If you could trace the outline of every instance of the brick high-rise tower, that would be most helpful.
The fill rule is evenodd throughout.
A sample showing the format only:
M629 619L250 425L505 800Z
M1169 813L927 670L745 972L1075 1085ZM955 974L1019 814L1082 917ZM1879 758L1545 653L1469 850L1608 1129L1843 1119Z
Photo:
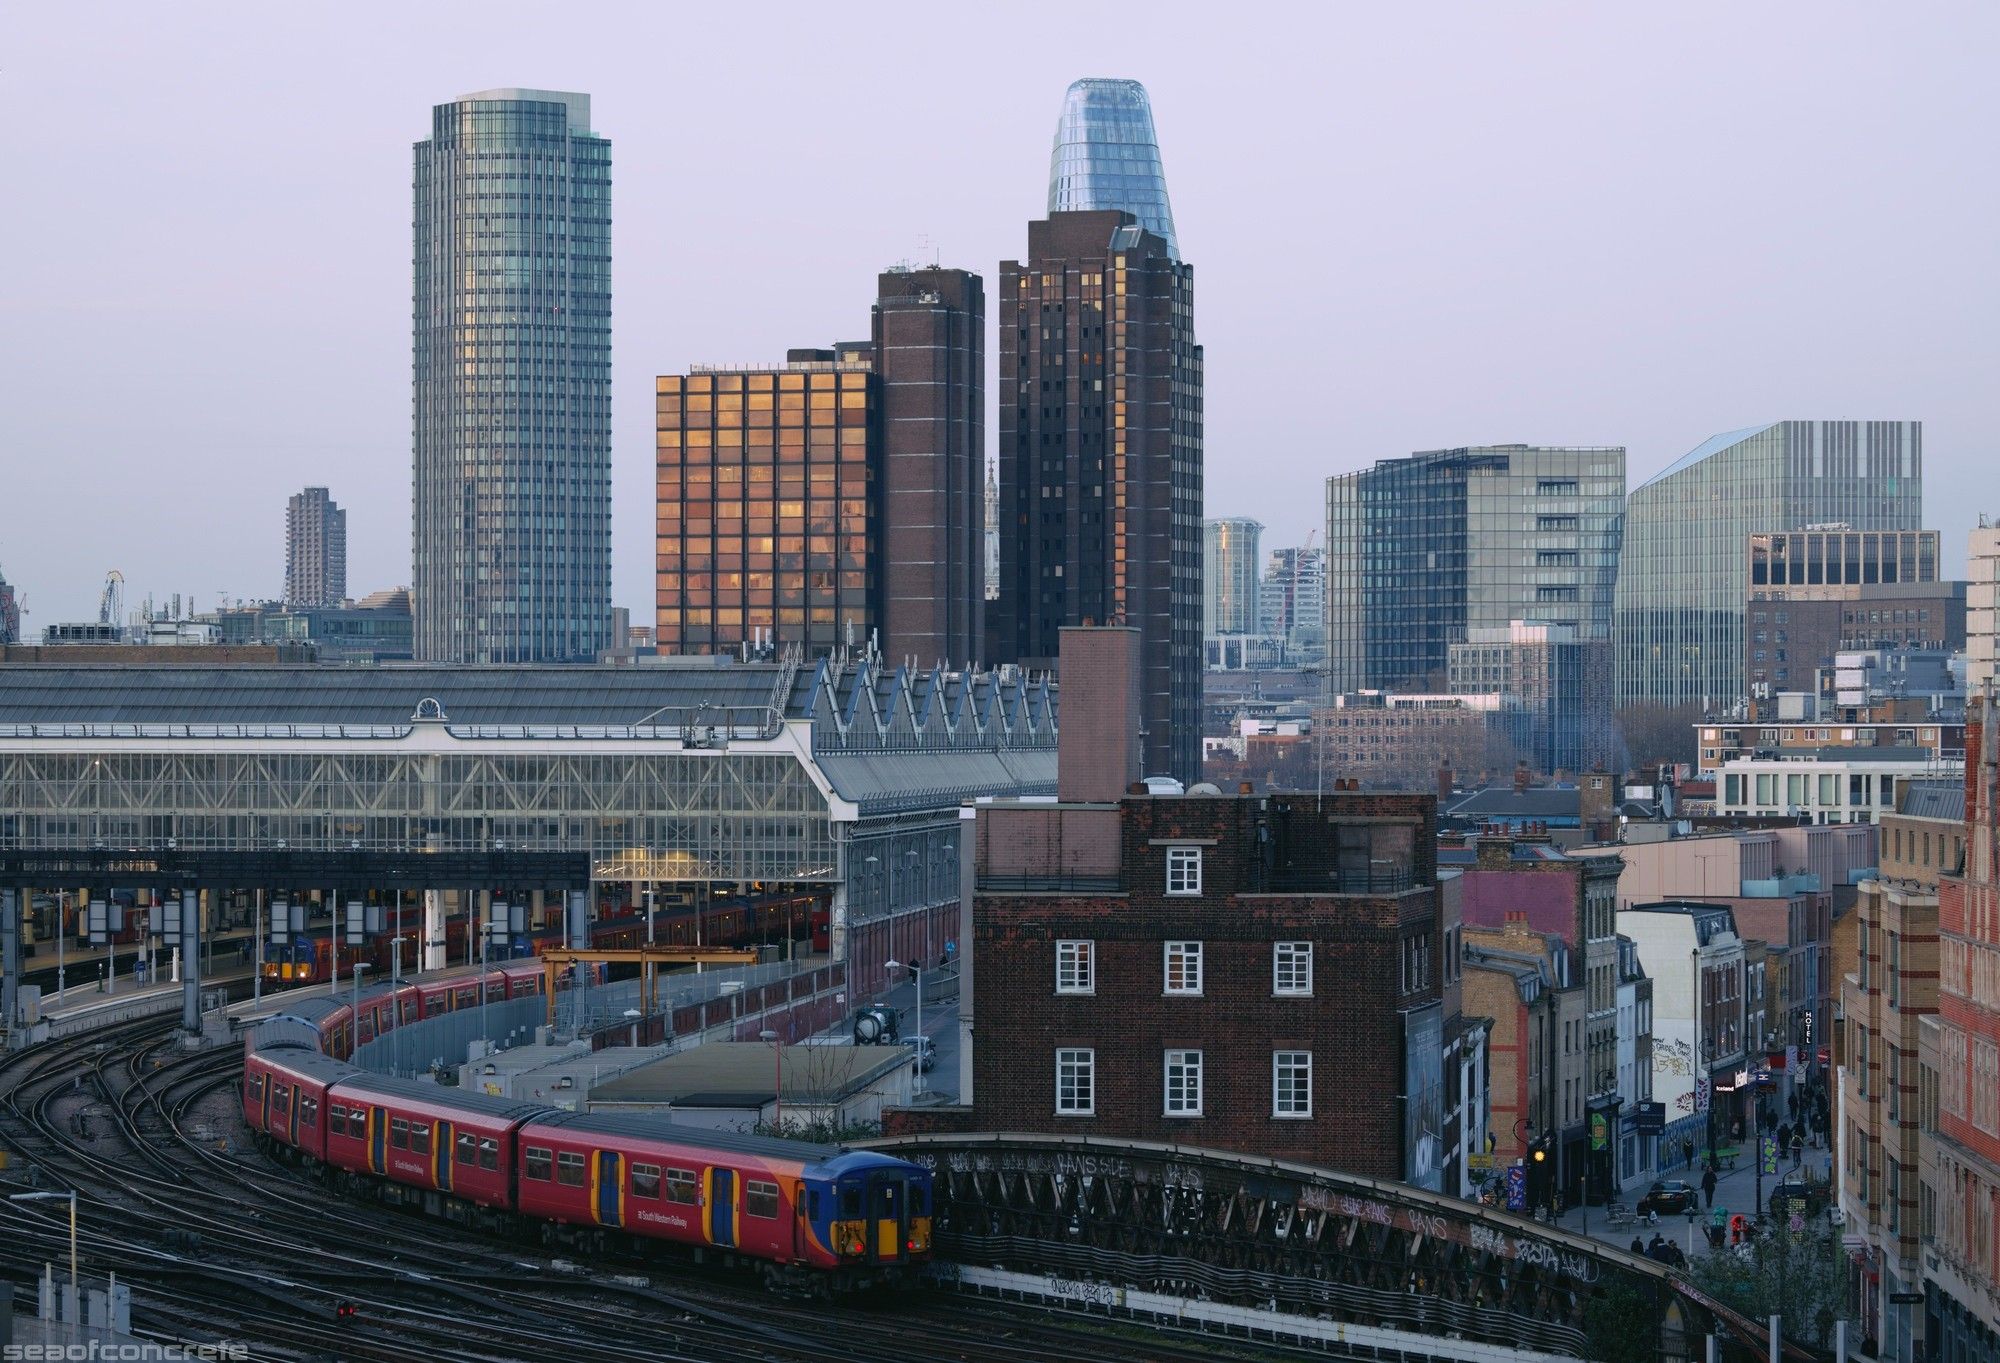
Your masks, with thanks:
M1202 589L1202 354L1192 322L1192 270L1128 211L1059 212L1030 225L1027 258L1002 263L1000 293L999 592L988 613L988 651L993 660L1053 666L1063 625L1128 624L1141 632L1145 772L1197 780L1200 757Z

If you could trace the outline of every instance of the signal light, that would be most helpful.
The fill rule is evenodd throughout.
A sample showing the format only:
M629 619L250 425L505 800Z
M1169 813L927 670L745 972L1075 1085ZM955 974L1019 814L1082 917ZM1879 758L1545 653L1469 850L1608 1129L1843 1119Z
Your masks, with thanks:
M337 1319L343 1322L350 1321L358 1317L359 1308L356 1304L349 1302L342 1302L337 1305L336 1312Z
M1537 1163L1541 1163L1545 1161L1546 1157L1546 1151L1538 1147L1533 1152L1532 1159Z

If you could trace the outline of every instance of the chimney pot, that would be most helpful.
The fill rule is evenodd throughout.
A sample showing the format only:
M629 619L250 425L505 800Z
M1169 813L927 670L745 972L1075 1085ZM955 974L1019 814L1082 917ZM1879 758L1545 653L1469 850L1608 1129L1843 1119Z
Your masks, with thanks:
M1241 781L1238 785L1238 795L1251 795L1254 789L1253 784L1249 781Z
M1147 793L1148 789L1144 781L1135 781L1128 785L1126 793L1130 795L1143 795Z

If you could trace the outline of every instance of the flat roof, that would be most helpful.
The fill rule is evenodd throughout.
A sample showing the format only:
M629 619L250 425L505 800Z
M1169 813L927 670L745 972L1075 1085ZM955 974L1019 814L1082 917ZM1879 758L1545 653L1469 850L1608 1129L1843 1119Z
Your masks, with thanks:
M673 1053L596 1086L590 1091L591 1104L669 1104L679 1107L749 1107L773 1101L781 1068L784 1099L798 1102L832 1102L847 1097L902 1064L913 1063L914 1051L908 1046L796 1045L783 1047L775 1065L771 1047L761 1042L718 1042Z

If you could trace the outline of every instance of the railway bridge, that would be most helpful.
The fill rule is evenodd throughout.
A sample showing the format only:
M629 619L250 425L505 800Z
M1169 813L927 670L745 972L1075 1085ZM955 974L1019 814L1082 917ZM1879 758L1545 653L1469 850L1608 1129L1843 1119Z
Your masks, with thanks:
M1347 1356L1523 1363L1554 1357L1589 1357L1592 1301L1645 1311L1657 1320L1660 1359L1703 1358L1713 1335L1724 1363L1768 1358L1767 1328L1713 1301L1658 1263L1562 1230L1427 1191L1318 1168L1193 1147L1058 1135L941 1133L886 1138L868 1143L933 1170L940 1271L971 1290L1055 1301L1122 1316L1325 1349ZM1787 1363L1810 1361L1811 1351L1787 1345Z

